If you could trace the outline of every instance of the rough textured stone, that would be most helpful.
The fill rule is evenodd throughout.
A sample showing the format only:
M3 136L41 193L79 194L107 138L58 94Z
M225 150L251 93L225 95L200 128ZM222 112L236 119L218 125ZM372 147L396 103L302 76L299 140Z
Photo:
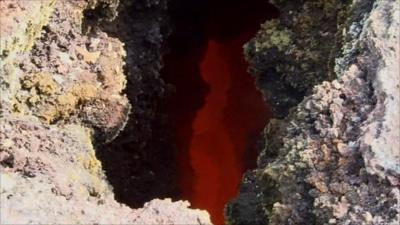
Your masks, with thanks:
M131 206L137 201L145 202L157 194L172 194L171 152L161 147L167 141L163 116L157 110L167 90L160 77L162 46L170 31L166 13L167 1L151 0L124 1L120 6L118 0L41 1L1 0L0 5L0 60L1 109L0 120L0 223L21 224L29 223L176 224L210 224L209 215L203 211L190 209L187 202L156 199L135 210L115 201L123 199ZM312 0L292 1L274 0L275 4L281 8L281 19L266 22L256 37L246 45L246 56L260 88L272 102L277 117L288 115L284 120L272 120L264 130L265 146L258 159L258 168L246 174L240 189L241 195L226 207L227 223L235 224L398 224L400 219L399 110L399 6L396 0L376 0L330 1ZM127 83L131 88L123 94Z
M312 94L306 97L298 106L293 108L284 120L273 120L265 130L265 148L259 156L258 169L253 172L258 190L242 190L242 194L228 205L228 209L236 206L250 201L244 197L250 194L258 196L264 211L253 218L268 217L266 224L398 224L400 219L399 160L399 102L400 97L399 78L399 7L398 2L390 0L375 0L372 7L366 7L366 1L355 1L351 3L353 13L357 12L357 16L350 16L351 20L343 28L341 51L335 59L335 71L338 78L330 82L325 81L313 88ZM236 222L252 218L242 218L243 215L253 215L249 212L233 213L227 209L228 220L233 224L241 224ZM242 210L252 210L248 207Z
M43 35L34 43L31 51L17 50L13 55L19 55L0 68L4 75L3 92L4 96L2 107L3 113L9 113L23 115L33 115L45 122L51 124L63 124L71 122L84 122L86 126L94 128L96 138L100 141L111 141L124 126L131 108L126 97L122 94L126 81L123 71L125 52L123 45L118 39L108 37L106 33L100 31L92 36L82 34L82 20L84 11L88 6L85 1L61 1L52 4L54 12L45 27ZM95 108L104 115L112 113L115 119L106 126L100 122L93 113L86 115L88 108ZM28 1L26 5L42 5L47 1ZM36 26L32 32L41 33L44 22L40 26ZM9 30L8 26L4 26L4 33ZM14 20L7 20L10 24L15 24ZM25 7L24 3L20 2L18 6ZM11 58L7 55L6 60ZM109 107L110 104L116 107Z
M0 21L0 28L1 26L0 35L1 36L0 43L0 57L3 63L6 58L12 58L17 52L29 50L33 45L33 42L40 34L42 26L47 23L54 7L56 0L30 1L29 2L22 0L2 0L0 3L0 9L2 13Z
M335 79L334 66L335 59L340 52L340 47L343 40L342 29L350 21L359 20L363 10L369 10L372 0L353 5L351 1L333 0L326 1L322 0L307 0L297 1L275 0L271 2L279 8L281 13L280 18L265 22L256 36L245 45L245 55L250 65L250 71L256 76L258 85L267 97L276 117L283 118L288 114L290 108L298 104L305 95L309 95L313 87L325 80Z
M127 82L124 69L126 58L126 45L116 37L111 37L99 28L100 22L115 19L119 0L20 1L2 0L0 9L1 55L0 73L1 85L0 143L0 224L7 224L137 224L211 224L208 213L204 211L189 209L189 202L156 199L146 204L143 208L133 209L116 201L110 184L96 155L102 150L101 144L112 141L126 125L130 111L131 105L123 92ZM142 71L137 71L136 80L147 75ZM140 184L135 187L131 186L130 194L134 192ZM142 88L143 83L138 82L136 86ZM134 104L144 103L136 100ZM134 64L131 60L129 66Z

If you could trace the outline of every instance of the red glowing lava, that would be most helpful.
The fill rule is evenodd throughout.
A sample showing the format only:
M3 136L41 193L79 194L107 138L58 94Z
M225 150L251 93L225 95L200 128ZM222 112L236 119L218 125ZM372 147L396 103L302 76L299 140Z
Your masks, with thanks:
M214 224L219 225L224 224L223 210L226 203L237 195L240 181L245 170L255 165L256 155L255 143L263 127L271 115L260 93L255 87L254 79L247 71L247 64L244 59L242 46L254 35L261 22L268 18L272 8L263 0L250 0L246 3L233 1L231 7L218 7L210 3L207 18L201 18L201 27L195 33L191 26L185 26L181 32L185 34L172 43L172 52L165 58L164 79L176 87L176 94L169 99L168 106L168 112L175 130L179 170L180 185L182 192L182 198L190 201L193 207L207 210L210 214ZM239 14L244 11L250 15ZM192 32L191 36L184 32Z
M207 208L215 224L223 224L223 209L228 200L237 195L238 185L245 170L245 152L252 147L251 142L263 128L269 114L260 94L255 88L253 79L246 71L246 64L236 57L242 58L240 53L235 55L235 45L241 42L235 40L231 42L219 43L210 39L205 56L200 66L202 78L209 84L210 90L203 106L198 112L192 125L193 135L189 148L191 166L194 171L194 177L192 181L192 193L188 196L194 207Z

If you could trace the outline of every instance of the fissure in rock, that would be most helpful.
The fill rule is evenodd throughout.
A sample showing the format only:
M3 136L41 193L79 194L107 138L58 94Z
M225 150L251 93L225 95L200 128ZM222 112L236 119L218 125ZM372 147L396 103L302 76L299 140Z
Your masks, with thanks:
M270 18L277 16L277 11L264 0L236 1L203 1L197 0L185 1L177 1L171 6L172 21L176 26L173 34L169 41L170 50L164 59L163 79L173 87L167 103L167 111L172 130L175 134L175 141L177 150L178 176L181 198L189 200L194 208L206 209L211 215L213 222L218 225L224 223L223 210L226 203L237 194L238 186L244 172L256 164L257 152L257 142L258 136L271 114L260 93L255 86L253 77L247 72L247 64L243 56L243 45L254 36L261 23Z

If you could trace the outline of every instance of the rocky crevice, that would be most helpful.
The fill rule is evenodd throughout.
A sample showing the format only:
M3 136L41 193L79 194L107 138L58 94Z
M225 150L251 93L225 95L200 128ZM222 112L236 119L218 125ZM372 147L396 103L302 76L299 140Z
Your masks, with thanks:
M189 209L188 202L153 199L157 197L176 196L174 158L166 124L168 120L159 109L165 99L168 89L160 77L163 47L171 27L166 9L168 2L148 0L122 1L114 0L44 1L2 0L0 4L0 89L0 170L0 223L71 223L210 224L209 215L204 211ZM227 224L398 224L400 219L399 110L400 99L399 92L399 4L393 0L376 0L330 1L310 0L295 1L273 0L274 4L280 8L281 17L263 24L260 31L245 47L245 55L257 80L257 85L271 103L276 118L268 123L263 134L264 147L259 156L257 169L245 173L239 196L225 207Z
M126 64L124 71L127 81L126 95L133 106L133 110L129 117L128 123L125 128L113 142L99 147L98 156L101 161L118 200L133 207L139 207L144 203L158 197L177 197L175 154L167 125L166 113L161 110L168 93L168 88L160 76L160 71L162 67L162 58L166 40L171 32L171 25L167 13L167 1L125 1L120 3L117 11L118 17L110 22L102 22L99 27L110 35L122 41L127 53L125 60Z

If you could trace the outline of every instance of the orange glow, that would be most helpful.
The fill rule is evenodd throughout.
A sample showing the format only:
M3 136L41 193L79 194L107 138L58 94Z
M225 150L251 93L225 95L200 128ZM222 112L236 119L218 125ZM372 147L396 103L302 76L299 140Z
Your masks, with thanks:
M254 82L251 76L246 73L246 64L240 60L242 54L235 54L235 45L241 42L236 40L226 43L219 43L211 39L208 44L205 56L200 66L202 78L210 87L210 91L206 97L205 103L199 111L192 125L193 135L189 150L191 166L194 171L194 177L192 181L192 192L187 196L191 201L194 207L208 209L215 224L223 224L223 209L225 204L238 193L238 185L246 168L244 159L246 150L252 150L251 139L256 137L264 125L268 116L267 110L259 92L255 89Z
M232 2L232 7L211 8L214 13L221 9L228 10L202 20L201 35L185 33L172 44L172 52L165 58L164 79L176 87L176 93L168 101L167 110L175 133L179 174L181 198L189 200L194 208L204 209L208 211L214 224L219 225L224 224L223 208L226 203L238 194L238 189L243 173L248 169L255 166L257 153L255 144L263 128L271 114L262 98L261 93L256 89L253 78L247 71L248 66L244 59L242 46L254 35L259 26L266 18L265 14L268 10L265 5L267 1L251 0L256 3L248 3L245 11L252 14L247 17L239 16L244 3Z

